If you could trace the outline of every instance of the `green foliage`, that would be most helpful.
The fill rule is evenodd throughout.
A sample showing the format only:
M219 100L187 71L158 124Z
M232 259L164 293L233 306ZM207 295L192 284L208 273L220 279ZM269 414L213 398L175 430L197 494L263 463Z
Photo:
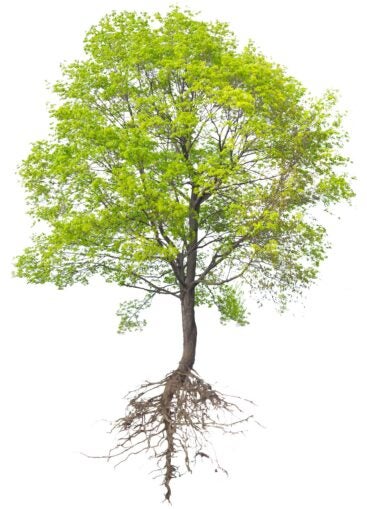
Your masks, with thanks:
M118 329L118 333L124 333L134 331L140 331L147 324L145 319L140 319L140 313L151 305L152 296L147 294L144 299L140 300L136 299L128 301L126 301L120 305L116 315L120 317L120 321Z
M246 322L236 293L229 285L238 278L244 287L282 302L311 284L326 250L325 230L312 215L312 209L327 208L354 195L347 178L337 170L349 161L340 153L346 136L341 127L341 117L335 110L336 95L330 91L320 98L312 98L298 81L288 75L285 69L266 59L252 43L238 50L235 38L225 24L198 21L192 13L174 8L164 17L132 12L111 13L89 31L85 39L86 59L63 66L63 78L53 87L59 101L51 109L52 127L49 139L37 142L19 170L28 193L30 213L45 226L45 232L34 237L33 244L17 259L17 274L34 283L52 282L61 288L76 282L86 283L94 273L120 285L179 297L184 286L195 285L198 304L217 304L224 320ZM189 259L195 255L195 274L188 273ZM132 328L126 313L122 311L122 323Z
M217 299L217 303L218 309L220 313L220 320L222 324L226 324L228 321L232 320L239 325L243 326L249 323L247 322L246 311L242 302L241 296L238 291L234 288L227 285L223 285L220 290L220 294Z

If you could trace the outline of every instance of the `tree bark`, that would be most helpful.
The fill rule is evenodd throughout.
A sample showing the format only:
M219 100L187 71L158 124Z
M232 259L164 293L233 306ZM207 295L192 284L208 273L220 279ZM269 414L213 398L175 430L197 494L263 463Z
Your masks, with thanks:
M183 352L178 369L183 372L187 372L193 367L195 360L196 345L197 339L197 329L195 319L195 281L197 260L198 222L198 218L200 207L200 200L193 189L190 199L189 212L189 230L190 242L187 249L187 265L184 283L181 287L181 308L182 318L183 340Z
M195 319L195 289L191 288L184 292L181 299L182 322L183 336L183 351L181 359L179 363L179 370L185 372L191 369L194 365L195 359L197 336L197 329Z

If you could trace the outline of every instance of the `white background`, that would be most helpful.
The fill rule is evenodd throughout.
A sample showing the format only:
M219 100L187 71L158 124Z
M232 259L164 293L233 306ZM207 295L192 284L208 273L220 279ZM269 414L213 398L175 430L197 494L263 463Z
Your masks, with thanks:
M349 111L346 125L352 137L347 149L354 162L351 172L359 178L354 185L358 194L352 207L339 207L336 217L328 221L332 249L321 270L320 279L300 305L293 305L286 315L279 316L268 305L253 313L250 327L221 327L214 312L198 312L199 342L196 368L208 381L225 390L257 401L256 416L267 429L251 424L245 439L220 441L218 451L231 477L216 473L211 465L203 461L191 475L173 483L173 507L179 509L190 507L269 509L311 509L341 508L366 509L367 429L366 394L366 214L367 210L366 137L365 18L360 1L300 1L272 0L211 2L194 0L178 4L202 11L202 18L227 20L243 45L251 37L266 55L283 64L316 95L329 87L341 90L340 107ZM50 99L44 83L59 77L59 63L80 57L84 32L110 10L166 10L171 1L64 0L60 2L15 0L2 4L0 21L1 75L1 201L1 371L0 444L1 480L0 505L6 509L160 508L163 495L159 482L146 475L153 467L143 458L114 470L111 464L83 457L80 452L103 454L110 443L104 419L118 418L123 409L122 395L146 379L157 379L176 366L181 347L180 322L177 303L163 298L153 307L148 328L142 334L118 336L115 311L126 294L122 289L97 281L86 287L73 287L60 292L50 285L32 286L11 277L12 260L29 241L31 223L25 213L23 192L15 172L17 164L26 156L32 141L46 136L48 124L46 102Z

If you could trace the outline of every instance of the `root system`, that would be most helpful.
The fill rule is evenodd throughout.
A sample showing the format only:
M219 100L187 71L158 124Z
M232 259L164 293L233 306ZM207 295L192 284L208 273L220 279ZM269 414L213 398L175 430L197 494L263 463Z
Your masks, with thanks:
M232 397L216 391L193 370L183 371L175 370L158 382L146 382L136 390L127 395L128 402L125 416L114 422L112 431L117 432L117 444L105 457L116 462L116 466L135 455L146 452L151 457L155 459L157 467L154 471L157 476L162 476L165 490L165 500L171 501L171 481L186 472L190 472L198 457L211 459L216 462L216 470L224 470L208 451L210 447L208 432L214 429L233 434L243 432L245 423L254 416L245 416L242 403L251 401Z

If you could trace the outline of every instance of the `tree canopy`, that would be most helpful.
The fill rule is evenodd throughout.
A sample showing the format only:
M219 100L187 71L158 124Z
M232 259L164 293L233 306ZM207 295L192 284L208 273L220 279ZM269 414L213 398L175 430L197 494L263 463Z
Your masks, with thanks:
M35 283L51 282L62 288L77 282L86 283L94 273L123 286L143 289L149 294L141 304L135 301L121 309L122 327L134 327L131 310L146 305L155 294L168 294L178 297L187 274L190 251L197 252L194 280L197 304L218 305L223 321L234 319L242 325L246 320L240 297L243 287L285 302L287 297L309 285L316 277L318 265L325 255L325 230L309 213L320 204L324 207L353 195L345 175L336 173L335 169L347 163L340 151L345 135L341 128L341 116L334 112L335 94L330 92L316 99L282 67L265 58L251 42L243 49L238 49L235 37L225 23L198 21L192 13L174 8L165 17L131 12L111 13L89 31L85 39L85 59L63 66L63 78L53 86L59 101L51 108L52 130L49 138L35 143L20 172L28 192L31 214L49 226L17 260L17 273Z
M353 195L345 176L336 173L334 169L347 163L339 151L345 136L340 127L342 118L334 112L335 96L331 91L317 99L310 97L304 87L281 67L268 60L250 43L242 50L237 50L235 38L224 23L208 23L196 20L190 12L173 9L165 17L129 12L108 15L89 31L85 39L86 58L63 67L64 78L53 87L60 101L51 108L52 132L49 139L35 143L29 156L22 164L21 175L28 190L32 216L49 224L47 232L33 237L34 244L18 259L18 274L35 283L52 282L61 288L76 282L86 282L94 274L100 274L108 281L125 286L144 289L149 295L168 294L178 297L185 278L190 250L197 251L195 278L197 304L217 305L224 321L230 318L244 324L245 319L239 296L239 286L231 283L239 280L249 288L282 300L305 287L314 279L325 252L325 230L308 213L320 202L325 206ZM199 223L195 239L189 222ZM134 324L126 318L122 324L128 327Z

